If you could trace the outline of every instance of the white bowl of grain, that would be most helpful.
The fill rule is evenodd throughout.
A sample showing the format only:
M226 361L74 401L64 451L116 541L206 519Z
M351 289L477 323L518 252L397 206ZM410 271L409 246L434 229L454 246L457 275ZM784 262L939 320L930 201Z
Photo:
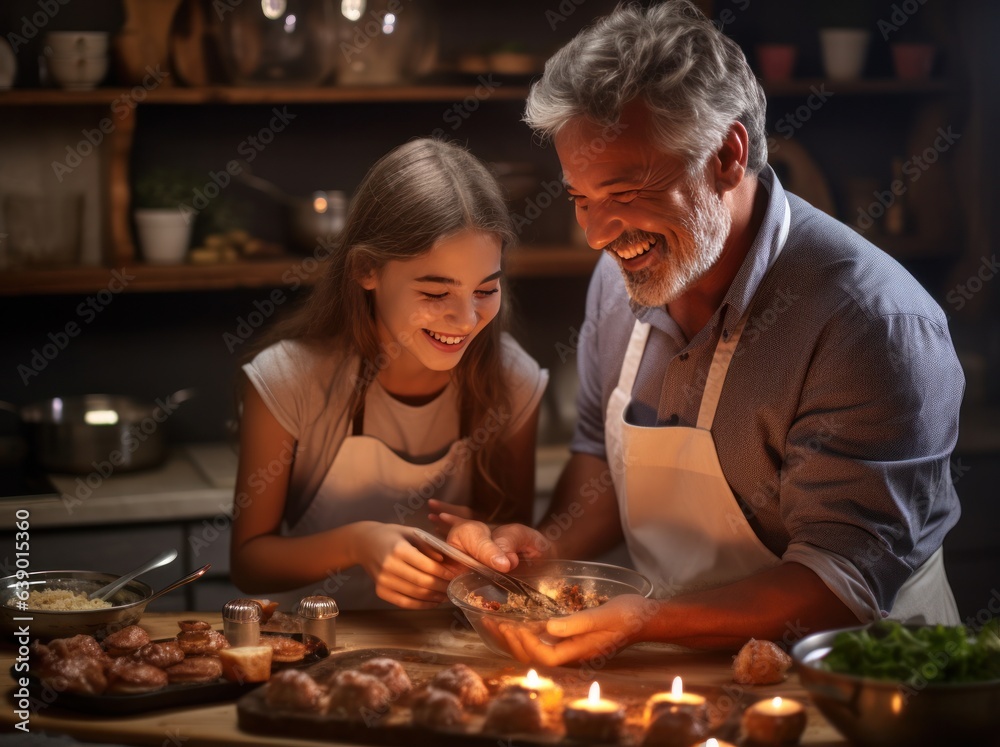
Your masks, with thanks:
M20 579L16 574L0 579L0 624L6 637L26 626L31 637L45 640L82 634L93 635L99 639L140 619L153 592L151 587L138 580L130 581L106 602L94 604L96 600L88 600L87 595L121 576L120 574L75 570L56 570L25 573Z

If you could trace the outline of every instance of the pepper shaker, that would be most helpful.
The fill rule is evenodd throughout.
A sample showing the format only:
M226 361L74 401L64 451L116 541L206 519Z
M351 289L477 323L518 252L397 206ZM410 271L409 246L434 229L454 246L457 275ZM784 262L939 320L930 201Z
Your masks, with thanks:
M227 602L223 608L223 618L224 634L231 647L256 646L260 644L260 631L261 607L255 600L241 598Z
M323 641L330 650L336 647L336 618L339 614L339 610L335 601L331 597L323 596L308 596L301 599L297 608L297 614L302 624L302 631L304 635L311 635Z

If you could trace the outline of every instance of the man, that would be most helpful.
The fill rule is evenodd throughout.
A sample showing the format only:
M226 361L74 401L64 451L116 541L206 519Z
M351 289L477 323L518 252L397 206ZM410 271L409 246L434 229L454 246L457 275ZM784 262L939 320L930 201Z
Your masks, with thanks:
M593 557L624 537L636 567L655 583L654 599L627 596L547 624L554 646L524 634L511 642L520 657L550 664L579 660L639 641L670 641L698 647L737 647L751 637L785 640L812 631L886 617L956 623L959 618L944 570L940 544L961 512L949 470L964 382L942 310L900 265L848 228L784 190L766 163L765 98L740 49L685 0L673 0L648 9L622 7L569 43L551 59L528 99L526 121L554 142L577 217L591 247L605 252L593 275L578 354L580 376L579 421L548 517L536 530L515 524L495 529L455 518L448 540L502 571L516 565L517 553L567 557Z

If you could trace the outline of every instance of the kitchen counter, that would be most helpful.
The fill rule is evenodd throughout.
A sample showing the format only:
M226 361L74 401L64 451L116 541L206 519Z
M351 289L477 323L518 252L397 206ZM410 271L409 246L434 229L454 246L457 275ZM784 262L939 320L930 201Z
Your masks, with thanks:
M232 701L200 706L168 709L118 718L96 717L52 706L31 713L30 732L63 733L84 740L101 740L130 745L182 744L186 747L233 745L277 745L301 747L345 743L341 742L260 736L243 732L237 726L237 707ZM398 610L342 613L338 622L336 652L362 648L410 648L422 651L481 657L490 672L522 673L526 666L491 654L452 608L420 612ZM678 673L687 683L704 687L728 687L735 693L741 689L731 681L731 655L687 652L667 645L641 644L628 649L598 669L596 679L604 672L608 675L656 679L667 683ZM176 620L197 617L220 627L219 613L149 613L140 621L154 639L174 636L177 631ZM818 747L840 747L847 744L810 704L808 708L809 725L801 743ZM753 697L780 696L809 700L794 674L783 684L753 688ZM15 658L13 649L7 644L0 654L0 689L9 695L15 687L9 670ZM5 708L0 711L0 728L8 732L18 720L8 697ZM579 677L580 672L569 667L552 670L567 677Z

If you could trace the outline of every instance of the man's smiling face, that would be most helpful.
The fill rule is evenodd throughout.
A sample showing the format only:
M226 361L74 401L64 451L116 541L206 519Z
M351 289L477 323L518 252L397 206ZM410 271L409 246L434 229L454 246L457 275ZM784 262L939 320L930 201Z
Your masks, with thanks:
M711 190L704 175L691 176L682 158L657 149L652 120L644 104L635 101L626 107L612 137L608 129L584 119L573 120L560 130L554 138L568 192L575 205L577 219L591 247L608 251L620 265L630 297L643 306L662 306L681 296L711 268L721 255L732 222L730 212L718 194Z

